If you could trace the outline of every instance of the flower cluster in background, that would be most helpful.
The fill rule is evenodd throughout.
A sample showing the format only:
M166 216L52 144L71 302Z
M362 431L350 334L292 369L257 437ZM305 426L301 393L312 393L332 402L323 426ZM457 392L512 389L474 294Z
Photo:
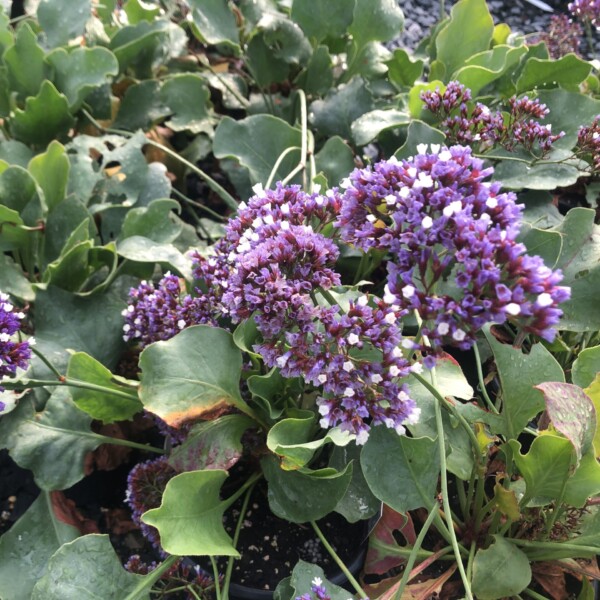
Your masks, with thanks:
M600 0L574 0L573 2L569 3L568 8L573 15L584 22L587 21L592 25L597 28L600 26Z
M592 163L595 174L596 173L600 172L600 116L597 116L590 126L584 126L579 129L578 136L577 149L582 152L591 155Z
M546 44L550 57L554 59L559 59L570 53L580 54L579 53L583 32L581 25L564 14L556 14L551 16L549 22L547 30L541 33L535 41L542 41Z
M422 332L435 350L448 343L467 350L474 342L477 331L486 323L502 323L512 319L526 331L551 341L556 333L554 329L562 313L556 306L569 298L569 289L558 285L562 277L561 272L548 269L539 257L528 256L524 245L516 242L520 225L521 209L512 193L499 194L500 184L483 182L493 169L483 169L482 161L472 156L470 148L461 146L443 148L433 145L429 153L426 145L421 145L417 157L402 161L392 159L361 170L355 170L346 182L338 224L344 241L366 250L373 248L390 252L386 301L403 309L416 311L425 323ZM448 279L452 284L453 292L442 294L439 289Z
M18 333L21 329L21 320L25 317L24 313L16 310L7 294L0 292L0 393L4 390L1 384L2 380L6 377L14 377L19 369L26 370L31 356L31 347L35 342L33 337L26 341L20 341L15 338ZM0 400L0 413L5 409L4 403Z
M296 597L295 600L331 600L331 597L324 586L321 577L315 577L311 582L311 593L306 593Z
M549 152L553 143L565 133L552 134L550 125L542 125L535 119L543 119L550 111L536 99L511 97L508 102L508 110L506 115L499 111L492 112L486 105L480 103L470 106L471 91L463 85L455 81L451 81L443 93L439 90L422 92L421 96L426 108L441 120L440 125L450 143L476 145L482 152L497 144L512 152L518 145L531 152L537 149L544 155Z

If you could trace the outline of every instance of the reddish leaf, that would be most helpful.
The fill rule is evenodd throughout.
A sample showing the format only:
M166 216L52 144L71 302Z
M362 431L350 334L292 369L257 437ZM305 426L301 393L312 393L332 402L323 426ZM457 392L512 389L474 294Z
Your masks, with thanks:
M393 550L400 547L394 537L394 531L399 531L405 539L407 546L412 546L417 538L411 516L397 512L388 506L384 504L382 515L371 535L365 567L365 574L383 574L396 567L406 562L404 557L393 554Z
M549 561L537 562L532 564L532 573L534 578L549 596L554 600L561 600L568 597L566 588L565 571L557 562Z
M59 521L72 526L79 530L82 535L93 533L100 533L96 523L93 521L84 517L77 508L74 502L66 497L63 492L53 490L50 494L50 498L54 514Z

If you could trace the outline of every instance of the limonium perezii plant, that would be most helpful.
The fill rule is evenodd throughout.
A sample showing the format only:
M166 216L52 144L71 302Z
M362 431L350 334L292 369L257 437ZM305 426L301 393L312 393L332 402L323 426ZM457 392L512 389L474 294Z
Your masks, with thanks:
M483 181L493 173L464 146L445 147L420 145L418 156L402 161L391 159L354 172L336 189L308 194L297 185L265 190L258 186L249 201L242 204L209 258L196 257L196 279L209 275L208 287L196 297L182 295L176 278L168 274L155 288L146 282L131 291L124 329L126 339L146 343L167 339L189 325L230 320L234 325L252 317L262 339L252 347L268 367L276 367L285 378L299 377L319 391L317 405L323 428L336 426L355 435L359 444L366 442L370 426L382 424L404 434L404 424L417 422L419 413L403 381L412 372L420 372L423 364L431 369L445 344L470 349L479 330L487 323L515 322L525 331L552 342L561 311L557 306L569 298L569 289L560 285L561 273L545 266L541 258L527 255L525 246L517 242L522 209L513 193L500 193L500 184ZM329 292L342 282L334 266L339 256L339 242L367 251L374 249L387 253L388 282L383 297L359 293L343 309ZM415 311L423 323L420 342L402 336L400 318ZM455 284L453 293L440 293L439 284L450 275ZM360 351L368 347L380 352L378 360L365 359Z

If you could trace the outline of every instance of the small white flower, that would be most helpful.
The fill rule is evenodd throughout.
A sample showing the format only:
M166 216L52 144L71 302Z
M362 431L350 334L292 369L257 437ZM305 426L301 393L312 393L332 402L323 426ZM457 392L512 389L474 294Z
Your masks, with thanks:
M316 586L321 586L322 584L322 579L319 577L315 577L312 581L311 583Z
M186 321L182 319L180 319L177 323L178 328L181 330L186 327Z
M462 210L462 203L460 200L456 200L447 205L443 210L443 215L449 218Z
M521 308L519 304L515 303L509 303L509 304L505 306L505 311L509 314L513 316L520 314L521 310Z
M391 325L393 325L396 321L396 317L394 313L393 312L389 312L384 318L385 322Z
M421 172L419 175L418 182L420 186L424 188L428 188L433 187L434 183L434 182L430 175Z
M264 224L263 219L259 216L257 216L252 222L251 227L255 229L263 225Z
M452 337L453 339L460 342L464 340L466 336L466 332L461 329L457 329L453 332Z
M367 216L367 221L370 221L368 222L373 223L377 221L377 217L376 219L375 215L370 214L368 215Z
M290 208L288 203L285 203L281 205L280 209L282 214L287 215L291 214L290 213Z
M259 197L263 197L265 195L264 190L262 183L256 183L252 188L253 191L255 195Z
M350 387L346 387L346 388L344 391L344 397L352 397L356 394L355 393L354 389Z
M285 367L289 357L286 353L276 359L275 363L278 368L282 368Z
M428 148L428 144L423 143L417 145L417 150L418 154L423 155L427 153Z
M404 338L401 343L402 347L408 350L412 350L414 347L414 343L411 339L405 338Z
M343 189L347 189L351 187L351 182L349 178L344 178L340 183L340 187Z
M29 346L35 346L37 342L36 341L35 337L31 336L33 337L28 338L27 343L28 341Z
M438 144L432 144L430 145L431 151L432 153L437 155L439 153L440 149L441 146Z
M343 370L347 372L351 372L355 368L353 362L349 360L343 363Z
M414 363L410 368L411 372L415 373L420 374L423 372L423 365L420 363Z
M404 422L408 424L415 424L419 421L421 413L421 409L417 407L415 407L408 416L405 420Z
M366 295L362 295L364 296L359 297L356 303L359 306L363 306L361 307L367 306L368 302L368 298Z
M247 204L243 201L239 203L238 207L238 211L243 210L245 210L247 208Z
M347 339L349 345L355 345L359 343L360 339L358 335L354 333L350 333Z
M487 199L485 203L488 208L493 209L497 207L498 203L497 198L493 197L491 197Z
M285 221L280 222L280 226L281 230L286 231L290 230L290 226L289 222Z
M404 391L400 391L397 395L397 397L400 401L405 402L410 400L410 399L409 395L405 392Z
M383 379L381 375L376 373L376 374L371 375L371 382L375 384L381 383L383 380Z
M5 343L9 342L10 340L10 335L4 332L2 333L0 333L0 342Z
M547 307L552 305L553 301L551 295L548 293L544 292L539 295L536 301L536 304L541 307Z
M323 373L320 373L317 378L320 383L322 384L326 383L328 379L327 374Z
M421 225L423 229L427 229L431 228L433 224L433 219L429 216L425 216L422 221Z
M123 325L123 332L127 333L128 332L129 332L131 328L130 324L127 324ZM0 334L0 342L2 341L6 341L8 340L4 340L2 336L6 334Z
M266 215L263 220L266 225L271 225L274 223L274 219L272 215Z
M313 187L313 192L318 195L321 189L321 185L319 184L314 184Z
M407 284L402 289L402 294L404 298L408 299L414 296L416 290L414 286Z
M443 336L448 334L449 330L449 324L444 322L442 322L438 324L437 328L437 332L438 334Z
M414 167L409 167L406 172L409 178L416 178L417 174L417 169Z
M385 197L384 199L387 205L392 205L396 204L397 200L397 198L395 195L391 194L390 194L386 196Z
M399 196L403 199L407 199L410 196L411 190L409 187L405 186L401 188L399 192Z
M330 406L327 404L321 404L318 408L318 412L323 416L325 416L329 414L330 412Z
M400 376L400 370L397 365L391 365L389 369L389 371L392 376L393 377L397 377L399 374Z
M450 151L446 149L445 149L441 152L440 152L438 156L439 160L443 161L447 161L452 160L452 155Z
M368 440L369 434L367 430L362 430L357 434L355 442L358 445L364 445Z

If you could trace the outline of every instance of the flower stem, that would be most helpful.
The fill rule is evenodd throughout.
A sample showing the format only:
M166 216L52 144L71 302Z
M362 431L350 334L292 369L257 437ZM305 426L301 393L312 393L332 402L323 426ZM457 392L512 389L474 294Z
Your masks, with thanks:
M481 358L477 344L474 344L473 347L480 390L481 393L489 410L495 414L499 414L498 410L493 403L487 391L483 374L482 363Z
M315 521L310 521L311 525L325 548L344 574L359 596L364 599L367 599L368 597L363 590L360 585L349 570L336 552L326 539Z
M393 600L401 600L405 588L411 577L411 572L418 556L419 551L426 535L438 512L439 508L437 501L430 510L427 518L420 531L414 544L405 566L403 575L398 588L395 593Z
M159 580L161 576L173 566L180 558L179 556L173 555L166 559L155 569L144 578L123 600L137 600Z
M214 556L210 554L210 560L212 565L213 571L213 577L215 582L215 586L216 600L221 600L222 598L221 592L221 588L219 584L219 576L218 567Z

